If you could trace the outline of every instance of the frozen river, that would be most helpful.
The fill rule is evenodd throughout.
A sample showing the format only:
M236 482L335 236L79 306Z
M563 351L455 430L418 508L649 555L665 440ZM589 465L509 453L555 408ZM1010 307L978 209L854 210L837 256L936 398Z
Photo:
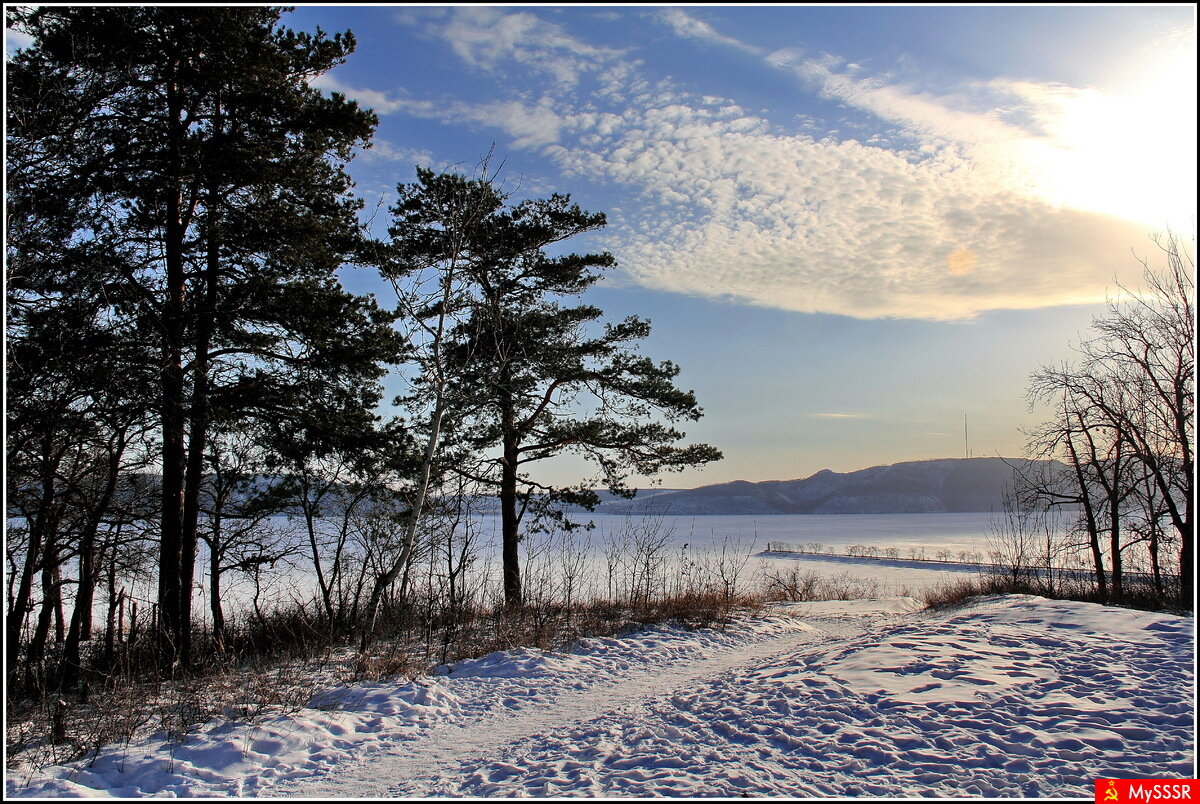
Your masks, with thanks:
M826 515L810 514L753 516L665 516L657 518L663 528L673 533L671 539L678 547L685 543L698 547L720 547L725 539L742 544L752 553L766 549L767 543L780 541L797 544L819 543L829 550L840 553L853 544L868 545L880 548L896 547L904 557L914 548L920 548L931 554L938 550L987 552L988 530L994 515L990 513L947 513L943 514ZM577 515L580 521L594 520L596 534L618 533L631 519L621 515L594 515Z
M944 514L708 516L661 516L586 514L572 515L577 522L593 522L592 530L530 534L521 542L522 572L527 589L560 588L564 573L577 573L579 594L608 594L615 578L628 581L638 573L653 575L651 583L656 589L680 583L686 566L712 568L740 563L738 586L748 591L760 585L765 574L795 570L835 578L857 578L865 589L880 594L918 593L923 587L939 584L973 570L840 557L852 546L875 547L882 556L890 547L901 560L919 555L932 560L943 550L957 558L960 552L986 556L991 548L989 530L994 515L988 513ZM478 558L470 572L484 583L499 585L499 516L485 515L474 518ZM304 551L294 556L292 568L270 579L264 593L270 598L287 591L283 599L304 598L316 591L312 569ZM225 579L226 598L232 609L248 605L252 589L241 573L232 573ZM206 616L208 576L206 549L201 548L198 556L194 603L197 616ZM829 556L764 556L770 542L784 542L807 550L816 545ZM147 576L135 593L149 603L154 598L153 579ZM300 529L302 524L294 519L289 527Z
M880 594L917 593L926 586L936 585L975 569L931 566L839 557L853 546L875 548L881 556L891 548L902 559L917 557L932 559L945 551L956 558L963 552L983 559L993 547L990 535L993 513L959 513L951 514L707 516L575 515L577 522L593 522L592 530L571 535L571 548L586 554L587 575L596 580L609 574L616 545L625 540L628 547L617 563L636 561L637 548L628 541L656 544L663 577L670 580L689 559L711 567L720 562L746 558L739 582L745 586L758 586L765 574L792 570L860 581L859 587ZM531 535L522 544L526 558L522 573L554 574L556 565L561 563L563 535ZM770 543L781 542L834 555L825 557L764 555ZM499 517L481 517L479 522L483 537L494 546L484 553L495 552L499 539Z

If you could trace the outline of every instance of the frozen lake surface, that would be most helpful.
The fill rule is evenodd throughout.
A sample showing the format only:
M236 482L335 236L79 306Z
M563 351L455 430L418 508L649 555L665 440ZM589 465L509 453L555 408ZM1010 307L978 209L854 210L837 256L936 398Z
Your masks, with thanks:
M913 546L930 552L944 548L956 553L962 550L987 552L988 527L995 516L991 513L838 515L809 514L760 516L664 516L659 518L663 527L673 533L672 540L679 546L686 543L696 547L720 547L725 538L746 545L750 553L765 550L768 541L799 543L817 542L838 552L853 544L871 545L882 548L895 547L905 556ZM619 532L631 518L619 515L594 515L577 515L580 520L590 519L596 523L595 533Z
M712 516L574 515L575 521L594 523L590 532L578 531L569 537L574 547L586 553L591 577L599 578L606 573L606 552L626 535L641 540L652 530L662 542L663 574L669 579L687 559L713 564L721 554L748 558L740 581L747 586L757 586L765 574L796 569L832 578L854 578L880 594L918 594L923 587L940 584L966 573L976 573L975 568L930 566L913 561L904 566L868 559L850 560L834 555L824 557L763 555L770 543L782 542L799 546L819 544L821 553L844 554L850 546L877 547L880 553L893 547L904 560L918 555L931 559L944 550L956 557L962 552L984 557L993 546L989 534L995 515L984 512L947 514ZM538 562L553 565L563 536L534 534L522 542L526 560L523 571L538 572ZM499 517L480 517L481 531L492 546L486 551L498 553ZM544 571L553 573L553 567L545 566Z
M919 550L930 560L943 549L956 556L962 551L986 555L990 547L989 528L995 515L983 512L946 514L707 516L661 516L598 514L573 514L573 521L595 525L591 530L529 534L522 542L522 575L531 583L559 580L572 553L584 556L578 592L607 594L611 572L628 574L635 552L630 544L621 559L626 565L612 571L611 554L615 545L625 539L662 542L655 560L662 585L676 580L685 561L714 563L722 556L746 558L739 582L744 590L761 583L763 574L794 568L832 578L855 578L885 594L918 594L922 588L959 577L964 570L919 565L897 566L867 559L849 560L833 556L760 557L771 541L799 545L821 544L821 552L843 554L853 545L897 550L900 558L909 559ZM479 558L472 570L497 585L500 573L500 517L483 514L474 518ZM304 551L294 558L293 568L280 574L275 581L299 598L315 593L317 583ZM198 556L194 608L198 617L207 617L207 551L202 547ZM241 575L231 574L225 579L225 597L231 608L249 605L250 587ZM154 598L152 579L138 593L148 601ZM295 517L289 527L303 529L303 523ZM331 520L324 525L332 529L337 525ZM282 517L275 521L287 528Z

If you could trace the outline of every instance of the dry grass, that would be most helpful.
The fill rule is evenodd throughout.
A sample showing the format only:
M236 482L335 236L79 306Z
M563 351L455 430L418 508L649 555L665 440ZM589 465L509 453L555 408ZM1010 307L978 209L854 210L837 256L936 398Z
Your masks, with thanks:
M926 587L920 594L919 598L925 605L927 609L938 610L944 610L963 605L972 598L992 593L984 588L991 585L977 578L967 577L961 578L936 586Z
M96 756L100 748L111 744L126 745L141 738L161 733L167 740L182 741L200 725L216 718L252 721L269 713L295 711L305 707L318 689L331 685L347 674L343 668L349 664L348 654L324 650L308 657L260 662L251 666L226 666L176 680L161 680L94 676L78 690L30 699L7 696L6 755L9 769L32 769Z
M813 570L804 570L796 566L764 574L761 596L765 601L804 602L835 600L846 600L878 597L880 585L875 580L856 577L844 572L831 576L823 575Z
M430 663L417 657L410 651L401 646L393 644L381 644L374 650L366 654L358 653L355 659L353 673L349 680L380 681L389 678L395 678L410 682L416 679L429 674L431 667Z
M994 574L957 579L922 591L919 597L929 609L945 609L962 605L974 597L1005 594L1028 594L1049 598L1108 604L1153 611L1173 611L1175 598L1170 590L1164 593L1156 589L1148 579L1134 577L1127 578L1120 601L1113 601L1102 596L1092 577L1078 574L1065 574L1049 578L1030 573Z

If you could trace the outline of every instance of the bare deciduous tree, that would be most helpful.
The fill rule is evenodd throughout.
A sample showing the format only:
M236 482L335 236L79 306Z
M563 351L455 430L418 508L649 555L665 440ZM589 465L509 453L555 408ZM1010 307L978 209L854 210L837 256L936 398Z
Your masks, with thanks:
M1161 589L1162 521L1170 522L1178 550L1178 603L1188 606L1193 590L1194 487L1195 303L1194 258L1184 243L1171 232L1155 241L1165 260L1165 267L1153 267L1143 259L1145 288L1135 291L1122 287L1108 305L1107 315L1094 321L1094 335L1077 346L1078 363L1040 369L1031 377L1030 401L1054 404L1057 417L1028 434L1031 457L1059 459L1066 468L1055 476L1027 480L1028 489L1047 506L1069 505L1079 509L1078 532L1086 535L1101 599L1124 597L1124 559L1134 546L1146 550Z

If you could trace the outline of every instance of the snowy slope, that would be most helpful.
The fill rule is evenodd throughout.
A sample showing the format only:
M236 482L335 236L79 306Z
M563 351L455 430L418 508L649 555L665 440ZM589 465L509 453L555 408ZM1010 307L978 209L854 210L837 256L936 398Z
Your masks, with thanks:
M362 684L325 691L304 711L251 724L210 724L183 744L154 740L105 752L90 766L56 767L26 780L11 771L6 782L9 796L272 796L302 797L493 796L877 796L1090 797L1093 777L1194 776L1193 633L1191 619L1012 595L941 613L918 612L910 599L791 604L722 632L656 628L618 638L584 640L568 655L516 650L460 663L441 676L412 683Z

